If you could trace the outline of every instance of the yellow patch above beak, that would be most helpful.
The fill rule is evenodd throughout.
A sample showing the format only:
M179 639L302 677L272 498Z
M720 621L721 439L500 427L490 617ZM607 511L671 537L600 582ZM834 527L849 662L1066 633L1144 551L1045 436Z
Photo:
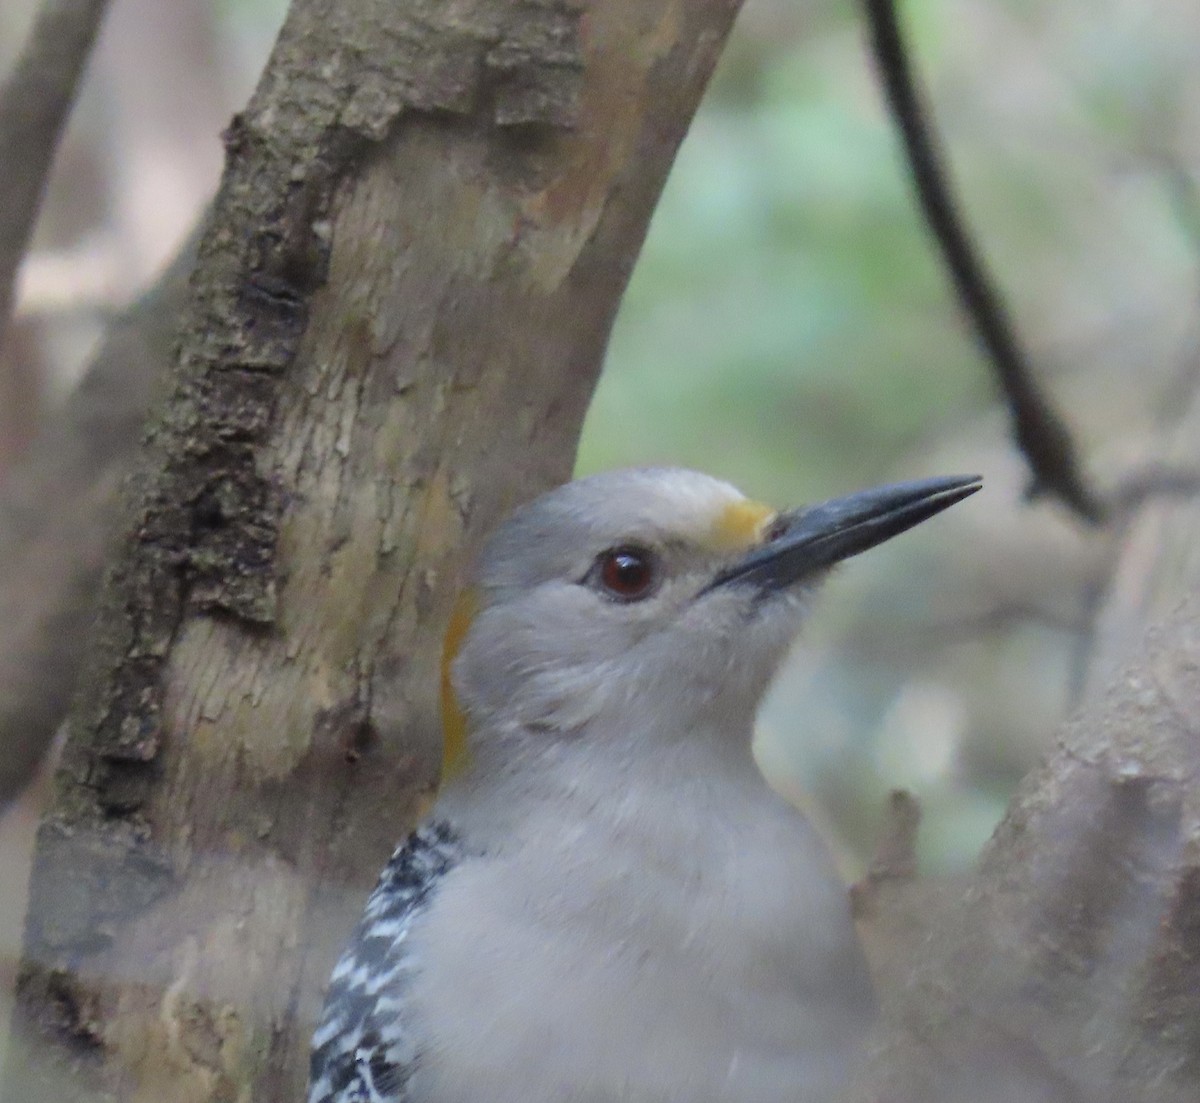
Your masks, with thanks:
M444 636L441 663L440 699L443 736L443 751L441 773L442 782L458 773L465 765L468 757L467 738L467 718L459 704L452 680L452 666L461 648L478 608L477 598L473 590L467 589L460 594L451 613Z
M711 541L715 551L732 552L747 549L760 542L770 522L774 519L777 511L762 503L747 499L740 499L724 507L718 515L711 532Z

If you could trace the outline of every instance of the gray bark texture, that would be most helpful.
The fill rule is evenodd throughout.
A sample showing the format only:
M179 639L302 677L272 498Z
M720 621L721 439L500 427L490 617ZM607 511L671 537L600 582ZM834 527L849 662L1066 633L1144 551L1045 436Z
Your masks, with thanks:
M466 559L495 520L520 500L566 477L617 306L667 172L737 9L729 0L468 0L464 3L295 0L258 90L227 133L227 170L199 251L166 402L154 416L130 495L126 529L112 560L99 624L50 809L39 833L6 1099L293 1100L303 1097L308 1035L334 955L376 874L431 788L440 755L435 693L440 635Z

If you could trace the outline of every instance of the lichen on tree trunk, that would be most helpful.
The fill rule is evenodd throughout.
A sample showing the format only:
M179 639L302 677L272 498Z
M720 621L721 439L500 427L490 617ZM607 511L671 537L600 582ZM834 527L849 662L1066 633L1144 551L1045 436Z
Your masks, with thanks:
M612 320L660 189L737 7L726 0L472 0L466 3L296 0L254 99L227 131L228 167L201 248L168 402L153 419L130 499L131 522L110 570L96 644L35 862L18 1019L22 1040L4 1085L13 1098L104 1092L126 1100L297 1099L302 1094L308 1030L333 956L366 890L433 780L439 753L433 688L439 636L465 560L482 535L512 504L567 476Z

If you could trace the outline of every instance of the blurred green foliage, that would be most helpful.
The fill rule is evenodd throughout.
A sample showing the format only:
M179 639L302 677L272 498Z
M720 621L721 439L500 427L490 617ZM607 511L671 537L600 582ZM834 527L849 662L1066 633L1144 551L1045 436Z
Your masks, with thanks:
M641 462L675 462L717 471L765 497L786 501L825 495L879 476L929 425L931 412L948 416L986 401L989 391L914 206L894 135L870 86L871 76L854 13L840 7L804 36L734 40L675 165L616 325L605 370L579 453L581 471Z

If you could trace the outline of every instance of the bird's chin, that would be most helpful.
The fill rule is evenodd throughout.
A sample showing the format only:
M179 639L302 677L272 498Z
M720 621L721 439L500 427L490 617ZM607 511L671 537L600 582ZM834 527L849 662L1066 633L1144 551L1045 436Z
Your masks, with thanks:
M824 570L818 575L779 589L762 589L751 586L729 587L726 592L714 591L706 598L715 609L720 602L729 617L731 634L748 633L761 634L764 639L776 639L780 648L786 649L799 632L810 609L817 589L829 571ZM739 642L746 643L744 636Z
M725 592L714 591L705 597L710 607L703 612L707 630L707 640L698 634L694 648L679 652L675 660L681 666L676 675L682 682L694 681L698 669L702 670L704 695L712 699L723 697L731 704L754 713L801 631L813 594L810 585L798 585L768 592L758 591L751 587L730 587Z

